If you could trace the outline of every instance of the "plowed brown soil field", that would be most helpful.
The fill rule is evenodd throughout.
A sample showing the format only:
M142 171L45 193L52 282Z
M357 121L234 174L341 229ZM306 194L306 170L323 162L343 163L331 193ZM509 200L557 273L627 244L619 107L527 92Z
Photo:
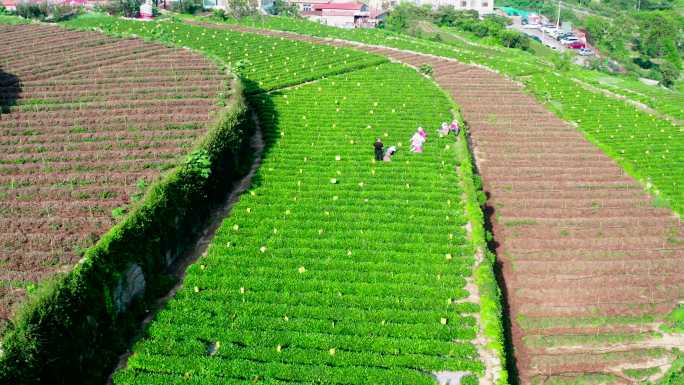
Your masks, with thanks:
M115 222L112 210L126 205L163 171L174 166L196 139L205 133L220 92L226 92L228 76L207 59L184 50L174 49L133 39L116 39L92 32L74 32L51 26L33 24L17 26L0 25L0 120L0 329L32 285L58 272L69 271L79 258L80 251L89 246Z
M489 70L441 58L390 49L287 33L234 26L203 24L215 28L228 28L319 43L354 47L383 55L414 66L432 64L435 82L451 94L460 107L469 126L473 149L489 200L498 256L501 262L513 327L514 355L522 384L633 384L648 378L655 379L668 370L674 358L672 347L684 348L684 337L658 331L663 319L684 297L684 243L675 241L682 236L682 223L669 209L657 208L643 188L572 126L562 121L525 93L519 85Z

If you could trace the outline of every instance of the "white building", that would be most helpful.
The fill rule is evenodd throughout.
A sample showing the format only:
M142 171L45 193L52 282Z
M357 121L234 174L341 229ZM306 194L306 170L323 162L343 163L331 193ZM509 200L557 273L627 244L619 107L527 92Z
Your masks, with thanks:
M367 5L362 3L337 3L327 2L323 4L312 4L303 11L301 15L313 21L332 26L346 28L353 28L367 26L370 13Z
M314 12L314 6L323 4L334 3L344 3L350 1L348 0L292 0L285 0L290 4L297 5L301 13L302 12Z
M476 10L481 15L491 14L494 13L494 0L368 0L368 5L371 10L378 9L383 9L383 4L393 6L399 3L411 3L417 5L417 6L430 5L434 8L450 5L454 7L457 10Z

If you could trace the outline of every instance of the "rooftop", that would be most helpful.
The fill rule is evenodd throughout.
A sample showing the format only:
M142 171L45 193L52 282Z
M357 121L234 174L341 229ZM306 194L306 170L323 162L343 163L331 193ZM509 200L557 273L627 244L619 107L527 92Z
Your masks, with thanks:
M316 10L330 9L343 10L359 10L363 8L366 4L349 2L350 3L334 3L316 4L312 7Z

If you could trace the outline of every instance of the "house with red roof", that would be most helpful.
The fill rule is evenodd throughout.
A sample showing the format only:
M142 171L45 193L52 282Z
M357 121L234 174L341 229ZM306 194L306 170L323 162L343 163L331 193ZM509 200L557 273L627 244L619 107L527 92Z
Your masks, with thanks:
M303 11L301 15L313 21L328 25L345 28L353 28L362 26L367 24L370 14L367 4L353 2L341 3L328 2L326 3L311 4L311 9L307 11Z
M4 6L6 9L11 10L15 10L17 1L15 0L0 0L0 5Z

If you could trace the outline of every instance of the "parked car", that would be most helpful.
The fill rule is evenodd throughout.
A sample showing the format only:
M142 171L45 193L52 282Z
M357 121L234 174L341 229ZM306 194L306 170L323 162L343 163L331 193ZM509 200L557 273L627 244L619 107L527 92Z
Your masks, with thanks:
M565 44L567 48L574 49L582 49L586 48L585 44L579 41L577 41L569 44Z
M526 24L521 26L523 27L521 28L528 29L539 29L540 27L540 25L538 24Z
M561 40L566 38L575 37L574 33L570 32L563 32L565 33L561 33L556 36L556 39L560 41Z
M540 43L542 43L542 41L538 36L534 35L528 35L530 38Z
M579 42L579 39L575 37L568 37L560 40L561 44L566 45L573 43Z
M580 50L579 48L578 54L582 56L591 56L594 54L593 50L592 50L588 48L581 48Z

